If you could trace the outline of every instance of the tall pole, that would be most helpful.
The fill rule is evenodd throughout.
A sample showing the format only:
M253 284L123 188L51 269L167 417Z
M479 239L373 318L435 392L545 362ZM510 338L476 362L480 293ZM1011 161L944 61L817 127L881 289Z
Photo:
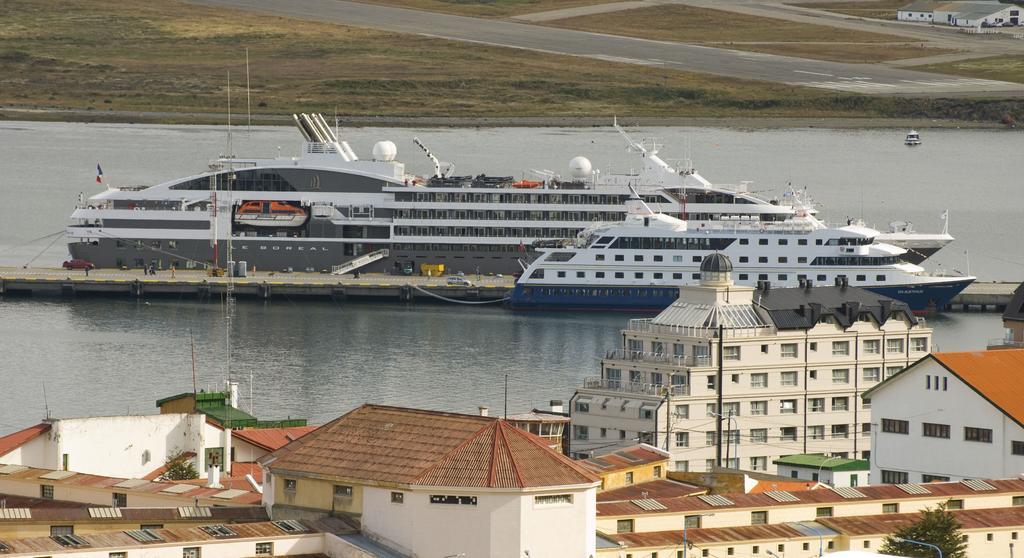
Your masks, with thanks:
M246 85L247 107L247 133L251 133L251 104L249 70L249 55L248 48L245 49L246 65Z
M717 355L718 363L716 379L716 392L717 390L716 405L718 415L716 423L716 466L722 467L722 419L721 413L723 406L723 380L724 376L723 359L724 354L723 339L724 329L722 324L719 324L718 331L718 346Z

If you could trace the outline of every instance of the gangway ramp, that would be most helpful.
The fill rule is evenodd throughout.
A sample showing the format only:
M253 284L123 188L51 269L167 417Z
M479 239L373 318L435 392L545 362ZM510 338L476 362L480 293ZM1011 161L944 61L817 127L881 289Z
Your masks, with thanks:
M332 266L331 270L331 274L336 275L341 275L352 272L358 269L389 256L389 249L381 249L356 257L341 265Z

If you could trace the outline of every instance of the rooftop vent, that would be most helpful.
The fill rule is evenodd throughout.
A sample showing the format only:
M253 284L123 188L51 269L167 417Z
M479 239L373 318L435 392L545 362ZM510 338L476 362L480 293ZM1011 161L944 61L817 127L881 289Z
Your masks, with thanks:
M279 521L274 521L273 524L283 531L290 533L308 532L310 530L303 524L294 520L281 520Z
M766 491L765 495L780 503L785 502L798 502L799 498L787 491Z
M646 511L666 510L668 508L656 500L647 498L645 499L641 499L631 500L632 503L637 506Z
M996 490L996 487L983 480L979 479L967 479L960 482L971 489L975 491L989 491Z
M902 490L908 494L915 495L931 494L929 490L920 485L914 484L897 484L896 487Z
M0 508L0 519L31 519L32 517L31 509L27 508Z
M206 533L217 538L233 537L238 535L235 531L222 524L202 526L199 528Z
M88 512L91 518L121 518L122 514L120 508L89 508Z
M210 507L178 507L178 513L180 517L189 519L196 518L208 518L212 517L212 513Z
M70 534L66 535L59 535L51 536L50 538L62 546L73 548L77 548L90 546L88 542L74 534Z
M727 498L719 495L702 495L697 498L712 506L718 507L725 506L731 506L736 504Z
M7 553L11 552L11 548L2 541L0 541L0 553Z
M53 480L61 480L76 475L77 473L73 471L57 470L39 476L40 479Z
M141 543L148 543L163 542L163 539L152 531L147 529L141 529L139 530L130 530L124 531L125 534L135 540Z
M839 495L845 499L851 499L866 498L867 496L854 488L850 487L833 487L832 489L835 493Z

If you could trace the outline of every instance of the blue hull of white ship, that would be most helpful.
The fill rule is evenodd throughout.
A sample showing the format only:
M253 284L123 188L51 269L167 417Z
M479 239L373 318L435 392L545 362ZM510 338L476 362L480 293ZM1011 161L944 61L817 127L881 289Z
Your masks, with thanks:
M509 300L509 306L514 309L551 310L617 310L659 312L674 302L678 297L678 288L666 286L550 286L526 286L517 283ZM866 287L870 291L904 302L915 312L944 309L954 297L974 280L965 279L922 285L902 285Z

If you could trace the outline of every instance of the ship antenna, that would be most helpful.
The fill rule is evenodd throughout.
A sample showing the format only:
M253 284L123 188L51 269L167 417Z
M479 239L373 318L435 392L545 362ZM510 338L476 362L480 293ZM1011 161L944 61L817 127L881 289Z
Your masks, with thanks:
M233 156L232 141L231 118L231 100L230 77L230 70L227 70L227 157L230 158Z
M250 84L249 61L249 53L248 48L245 49L246 65L246 86L247 108L247 133L251 134L251 93Z
M42 389L44 401L44 406L45 418L48 419L50 418L50 410L49 410L47 397L45 385L45 380L42 383Z
M191 349L192 371L193 396L197 395L196 361L195 354L195 348L194 335L192 329L189 328Z

